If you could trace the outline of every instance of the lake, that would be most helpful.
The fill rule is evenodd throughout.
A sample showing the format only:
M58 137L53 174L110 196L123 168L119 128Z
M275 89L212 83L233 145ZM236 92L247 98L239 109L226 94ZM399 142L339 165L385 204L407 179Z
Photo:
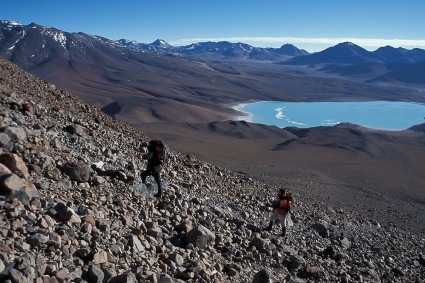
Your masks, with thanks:
M244 120L250 122L277 126L281 128L293 126L301 128L306 128L320 126L332 126L337 124L346 122L359 125L373 129L396 130L403 130L414 125L420 124L425 122L425 105L417 103L384 101L362 102L279 102L259 102L239 105L234 108L239 111L247 113L248 115L236 117L236 120Z

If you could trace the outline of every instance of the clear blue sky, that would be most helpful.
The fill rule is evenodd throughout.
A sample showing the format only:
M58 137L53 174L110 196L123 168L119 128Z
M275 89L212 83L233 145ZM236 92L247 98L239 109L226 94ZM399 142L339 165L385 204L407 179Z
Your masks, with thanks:
M381 46L389 45L411 49L417 47L425 49L425 0L173 0L120 0L71 0L0 0L0 19L15 21L24 25L34 22L44 26L53 27L69 32L80 32L107 37L114 40L123 38L148 43L160 38L176 46L189 44L193 42L227 40L233 42L244 42L254 46L269 47L278 47L285 43L290 43L310 51L319 51L343 41L350 41L370 50L374 50Z

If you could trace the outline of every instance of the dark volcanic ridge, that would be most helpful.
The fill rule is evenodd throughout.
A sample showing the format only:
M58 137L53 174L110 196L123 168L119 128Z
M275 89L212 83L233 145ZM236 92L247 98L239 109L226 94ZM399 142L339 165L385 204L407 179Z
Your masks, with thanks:
M274 196L276 187L269 187L255 181L245 174L235 173L207 163L202 163L192 156L179 154L171 149L163 174L167 192L162 200L151 199L148 187L138 186L140 172L145 166L138 150L140 143L149 139L140 132L102 113L92 106L87 105L54 86L23 72L5 60L0 59L0 90L1 152L0 245L1 249L0 268L2 281L21 282L28 280L107 282L263 282L262 277L281 282L315 280L330 282L379 281L402 282L421 282L424 278L424 240L392 225L382 225L373 219L324 204L297 190L294 209L290 216L294 223L288 230L288 235L283 239L275 229L271 233L260 230L266 223L269 211L264 204L268 197Z

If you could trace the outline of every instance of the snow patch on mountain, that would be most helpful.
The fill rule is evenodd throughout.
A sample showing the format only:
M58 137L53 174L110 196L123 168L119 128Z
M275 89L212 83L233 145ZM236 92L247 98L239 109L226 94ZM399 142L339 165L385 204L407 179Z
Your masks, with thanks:
M41 32L44 34L51 37L52 38L56 41L60 43L63 48L66 49L66 45L67 39L66 35L62 32L61 31L57 31L49 29L45 29Z
M21 24L17 22L14 21L0 20L0 27L5 28L6 28L10 29L14 27L21 26Z
M8 50L12 50L16 47L16 43L17 45L21 39L22 40L25 36L26 34L25 30L23 30L19 33L21 33L21 35L15 42L12 46L8 48Z

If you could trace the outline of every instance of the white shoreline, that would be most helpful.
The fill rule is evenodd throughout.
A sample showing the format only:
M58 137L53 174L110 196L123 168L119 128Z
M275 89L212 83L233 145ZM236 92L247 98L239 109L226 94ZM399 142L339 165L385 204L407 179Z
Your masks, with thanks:
M244 121L252 123L254 115L251 113L243 111L240 109L247 105L253 103L259 102L260 101L255 101L253 102L248 102L234 105L230 105L230 108L241 113L243 113L243 115L235 116L231 116L231 120L242 121Z

